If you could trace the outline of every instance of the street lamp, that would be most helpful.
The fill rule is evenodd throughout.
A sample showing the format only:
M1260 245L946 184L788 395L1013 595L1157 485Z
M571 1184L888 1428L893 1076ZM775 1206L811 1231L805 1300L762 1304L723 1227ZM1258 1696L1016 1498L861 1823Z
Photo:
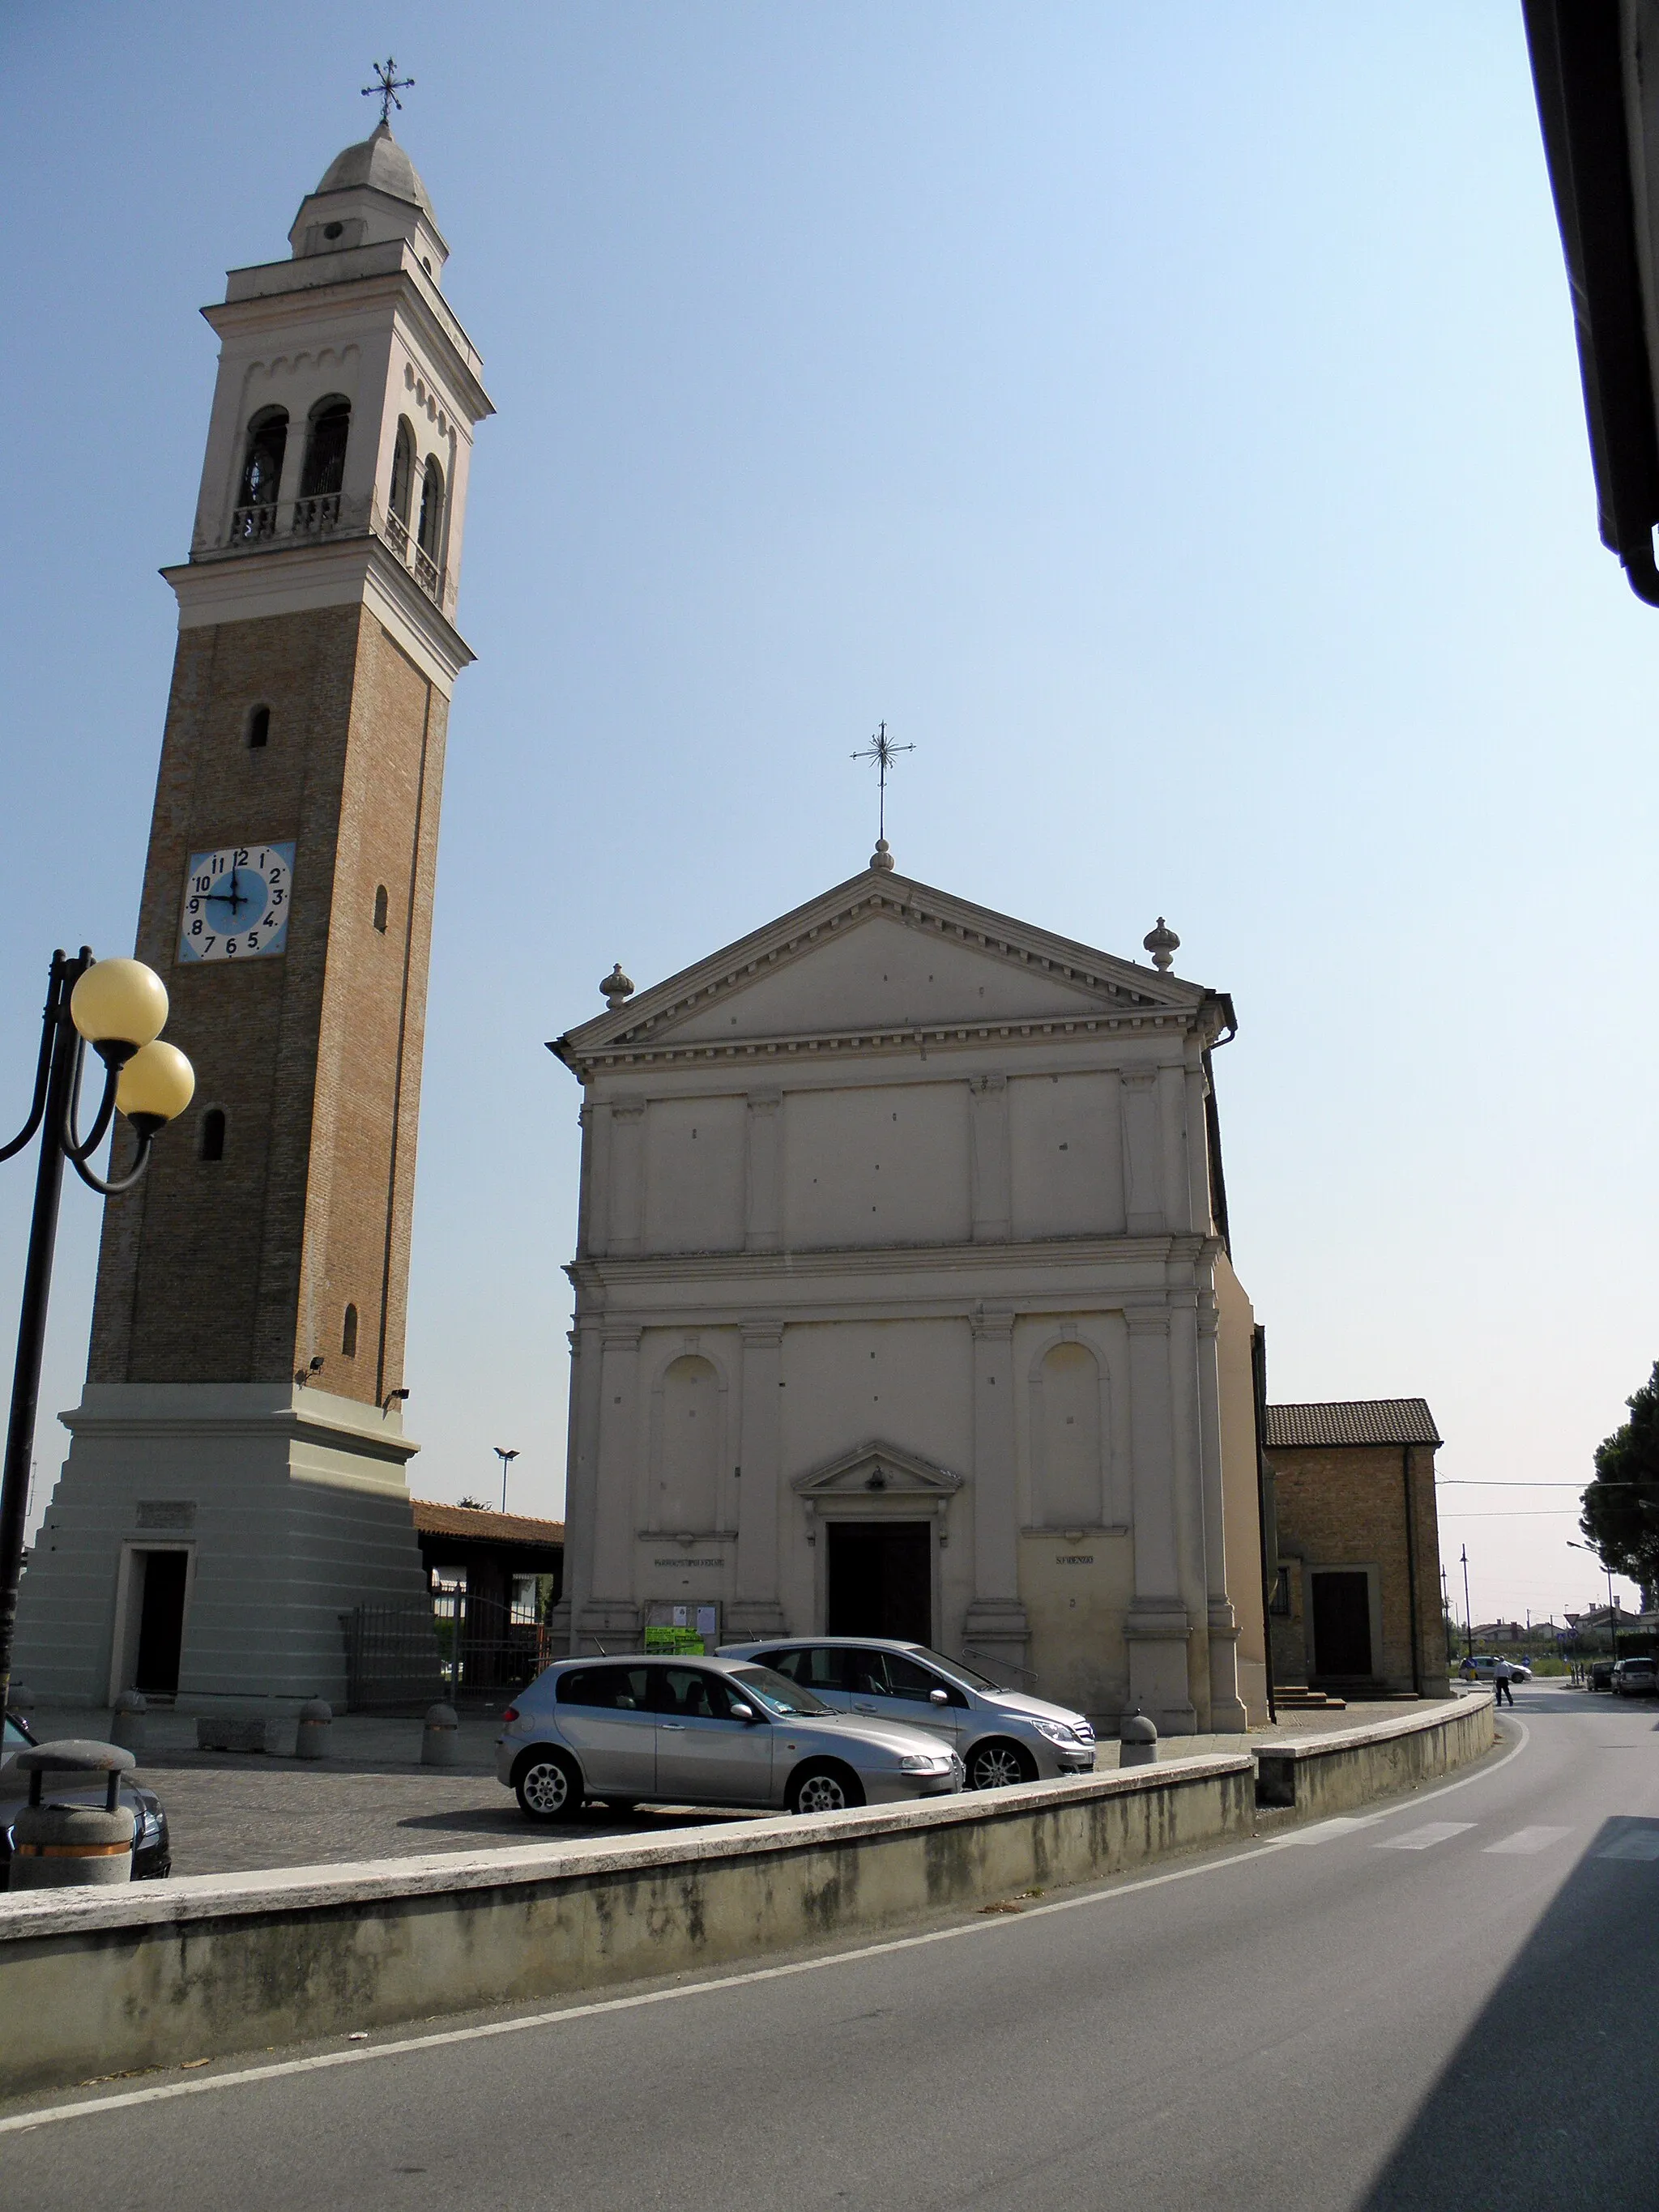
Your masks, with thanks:
M1462 1548L1461 1556L1465 1585L1466 1613L1465 1626L1466 1638L1466 1657L1473 1658L1472 1610L1470 1607L1467 1548L1466 1544Z
M501 1464L502 1486L501 1500L501 1510L505 1514L507 1503L507 1474L510 1465L520 1455L516 1449L492 1448Z
M89 946L71 958L59 950L52 956L33 1099L25 1127L0 1152L0 1162L14 1157L43 1131L27 1256L0 1500L0 1711L9 1700L29 1475L64 1159L88 1187L106 1197L130 1189L145 1172L155 1134L189 1105L196 1079L185 1055L159 1038L169 1009L167 992L159 976L137 960L120 958L96 963ZM101 1178L86 1164L119 1112L137 1132L137 1150L131 1170L120 1179ZM105 1065L104 1091L89 1130L79 1133L79 1098L88 1044Z
M1577 1548L1592 1553L1602 1565L1607 1578L1608 1596L1608 1632L1610 1653L1617 1659L1617 1635L1612 1571L1593 1546L1579 1542L1575 1540L1567 1540L1569 1548Z

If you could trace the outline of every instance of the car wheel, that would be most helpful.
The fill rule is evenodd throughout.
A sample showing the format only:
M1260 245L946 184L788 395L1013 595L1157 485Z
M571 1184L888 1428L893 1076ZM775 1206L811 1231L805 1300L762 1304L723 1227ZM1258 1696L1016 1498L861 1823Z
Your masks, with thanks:
M531 1820L546 1822L574 1820L580 1812L583 1797L580 1776L574 1761L561 1753L538 1747L525 1754L514 1772L514 1790L521 1809Z
M848 1768L829 1763L804 1767L790 1781L787 1800L789 1812L797 1815L824 1813L862 1807L866 1802L864 1790Z
M1036 1762L1024 1747L1008 1740L990 1739L975 1747L967 1761L967 1788L978 1790L1012 1786L1037 1779Z

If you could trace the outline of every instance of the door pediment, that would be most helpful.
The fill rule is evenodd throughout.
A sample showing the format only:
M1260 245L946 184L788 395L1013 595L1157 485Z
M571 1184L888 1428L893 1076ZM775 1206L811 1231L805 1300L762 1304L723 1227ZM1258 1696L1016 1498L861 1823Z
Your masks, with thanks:
M805 1500L823 1500L831 1498L890 1498L896 1496L942 1502L963 1486L963 1476L920 1456L873 1440L829 1462L792 1479L791 1488Z

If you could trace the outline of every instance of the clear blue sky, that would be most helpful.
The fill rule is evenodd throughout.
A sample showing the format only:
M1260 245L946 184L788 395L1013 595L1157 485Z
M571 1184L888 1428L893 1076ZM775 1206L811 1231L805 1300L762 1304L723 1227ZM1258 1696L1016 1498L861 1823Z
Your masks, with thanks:
M357 88L389 47L418 82L398 123L453 249L446 288L481 348L499 413L477 441L459 619L480 659L457 690L445 797L408 1359L419 1491L490 1495L495 1443L518 1447L514 1503L560 1510L577 1097L542 1042L592 1012L613 959L643 985L854 871L870 851L874 794L847 757L883 717L908 742L889 824L902 870L1077 938L1131 954L1158 912L1182 933L1181 971L1235 994L1241 1030L1218 1063L1237 1263L1267 1328L1275 1397L1425 1395L1448 1440L1441 1472L1466 1482L1576 1482L1655 1358L1655 686L1659 629L1598 546L1567 300L1516 0L1424 4L664 4L100 7L65 1L0 16L5 421L6 811L0 884L0 1079L20 1113L52 945L130 948L175 626L158 567L186 550L216 353L197 313L232 265L279 257L298 201L372 117ZM1446 1554L1468 1543L1477 1616L1588 1602L1600 1577L1569 1551L1571 1491L1444 1491ZM97 1212L70 1189L39 1444L42 1505L83 1370ZM20 1278L27 1176L0 1173L0 1301Z

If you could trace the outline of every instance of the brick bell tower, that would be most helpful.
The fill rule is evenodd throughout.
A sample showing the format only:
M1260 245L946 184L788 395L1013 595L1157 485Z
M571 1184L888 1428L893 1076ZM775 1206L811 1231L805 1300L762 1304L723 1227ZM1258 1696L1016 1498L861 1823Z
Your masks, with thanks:
M203 310L222 348L190 559L163 572L177 594L180 622L135 949L167 983L169 1032L198 1070L192 1109L135 1192L107 1204L85 1395L66 1420L74 1441L23 1583L18 1665L43 1699L100 1702L131 1686L208 1709L217 1700L347 1696L345 1614L355 1606L420 1600L424 1586L406 1486L402 1398L405 1310L435 854L449 696L471 653L453 624L472 431L491 411L477 355L440 289L447 250L421 179L386 125L337 157L295 218L289 258L231 271L224 302Z

